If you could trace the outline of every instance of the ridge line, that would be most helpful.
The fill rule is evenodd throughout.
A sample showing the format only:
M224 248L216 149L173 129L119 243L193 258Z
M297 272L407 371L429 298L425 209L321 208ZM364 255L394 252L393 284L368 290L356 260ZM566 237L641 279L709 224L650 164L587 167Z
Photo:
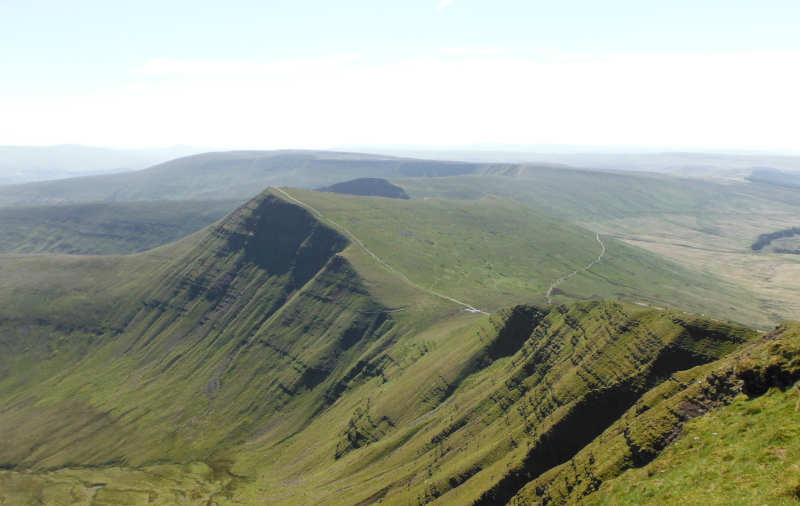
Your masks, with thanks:
M349 230L331 219L325 216L315 208L291 196L282 189L278 187L273 187L278 191L291 200L310 210L315 213L321 218L327 221L347 234L351 238L366 252L375 259L378 263L386 268L391 272L405 281L412 286L425 292L456 303L465 307L470 312L475 312L489 315L489 313L475 308L465 303L450 297L434 292L415 283L382 260L364 245L365 244Z

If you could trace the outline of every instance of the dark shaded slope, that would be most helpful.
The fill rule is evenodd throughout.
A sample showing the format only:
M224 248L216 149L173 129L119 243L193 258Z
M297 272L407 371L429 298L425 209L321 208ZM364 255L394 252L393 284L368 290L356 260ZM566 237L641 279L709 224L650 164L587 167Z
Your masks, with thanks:
M181 158L140 171L16 185L0 186L0 206L99 201L244 199L250 199L269 186L286 186L311 189L361 177L436 177L487 172L500 173L517 171L516 166L505 164L482 164L404 159L383 156L325 152L284 150L280 151L241 151L209 153Z
M373 196L400 199L410 199L403 188L395 185L384 179L374 178L360 178L329 186L320 188L315 191L365 196Z
M71 351L77 355L73 367L49 373L54 377L20 389L16 382L14 402L7 399L0 408L0 439L7 442L0 449L0 462L6 467L37 469L125 462L131 465L154 460L181 461L222 457L251 437L273 431L288 435L302 428L313 415L336 398L335 385L374 339L384 339L392 324L384 308L369 295L349 262L336 254L347 246L347 239L314 219L306 210L265 193L234 213L182 252L178 251L153 274L154 285L136 297L138 305L108 308L111 325L87 326L81 330L55 327L65 340L73 341L85 334L87 343ZM58 363L58 357L46 356L29 366L42 370ZM278 413L282 423L269 422ZM279 414L292 404L291 414ZM7 325L6 334L14 332L13 325ZM46 322L46 310L37 317ZM5 381L0 389L13 387Z

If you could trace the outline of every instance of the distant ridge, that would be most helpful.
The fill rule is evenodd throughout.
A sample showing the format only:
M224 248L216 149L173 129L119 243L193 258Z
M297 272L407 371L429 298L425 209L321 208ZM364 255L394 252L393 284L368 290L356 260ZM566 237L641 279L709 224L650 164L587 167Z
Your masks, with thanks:
M102 201L251 199L269 186L281 186L312 189L362 177L399 178L422 178L472 174L510 174L519 172L519 166L514 164L489 164L398 158L381 155L294 150L273 151L238 151L206 153L181 158L139 171L14 185L0 186L0 206Z
M800 173L785 172L774 168L764 167L753 167L750 175L744 178L748 181L792 188L800 188Z
M177 146L162 148L140 149L116 149L70 144L49 146L0 146L0 184L15 184L38 181L52 180L91 175L107 174L139 170L180 157L200 153L208 149L188 146Z
M683 151L645 152L625 151L613 152L594 150L587 145L583 151L559 151L556 146L544 146L537 149L512 146L506 149L446 148L400 148L359 146L361 152L428 159L453 160L476 163L535 163L555 166L589 168L593 169L655 172L701 176L745 177L754 166L766 166L788 171L800 171L800 156L761 154L731 154Z
M365 196L374 196L399 199L411 199L404 189L384 179L376 178L360 178L336 184L330 186L319 188L315 191Z

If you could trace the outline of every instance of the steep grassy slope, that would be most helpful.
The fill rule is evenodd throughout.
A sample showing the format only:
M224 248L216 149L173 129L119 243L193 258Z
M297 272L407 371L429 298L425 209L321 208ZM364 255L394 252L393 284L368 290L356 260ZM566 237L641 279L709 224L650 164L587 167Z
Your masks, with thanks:
M428 335L424 342L428 351L410 365L398 348L387 350L386 358L375 362L377 373L285 445L269 450L255 449L233 468L239 474L267 464L259 479L241 485L240 498L251 503L302 504L381 503L388 504L503 504L531 478L568 459L635 402L650 385L677 370L708 361L727 352L754 335L752 331L598 300L548 312L527 305L504 311L448 335ZM419 380L431 376L439 378L439 384L420 389ZM419 403L431 403L427 410Z
M481 164L403 159L382 156L308 151L235 151L195 155L174 160L141 171L17 185L0 186L0 206L102 201L242 199L251 199L268 186L291 186L311 189L361 177L429 177L488 172L495 173L518 172L518 167L507 164Z
M526 486L512 504L793 504L796 500L796 485L800 472L789 464L798 458L790 444L797 439L796 389L788 390L800 377L800 325L794 321L746 347L716 362L676 374L644 396L612 426L569 462L551 470ZM677 443L662 450L677 439Z
M161 202L100 203L0 208L0 254L18 253L115 254L135 253L155 248L178 240L222 218L245 202L239 201L191 201Z
M214 480L204 464L193 464L175 479L182 487L205 476L198 488L213 491L234 480L231 490L214 498L222 504L230 500L243 503L330 504L371 502L424 504L436 500L444 504L498 503L507 499L531 478L568 458L632 404L653 383L675 371L722 355L755 335L746 329L600 301L583 303L551 311L522 306L470 324L440 326L402 339L359 362L338 389L339 399L304 426L291 423L295 435L286 439L276 420L221 453L234 464ZM53 494L55 483L71 493L89 488L92 473L108 492L119 491L125 484L139 496L149 493L165 495L176 486L166 484L148 467L140 471L84 470L78 468L61 473L0 474L0 479L12 490L46 490ZM114 427L115 433L147 435L137 448L117 449L140 453L157 440L159 449L148 449L173 462L198 452L204 433L235 432L242 416L255 417L242 409L247 402L246 398L227 401L241 406L233 426L215 427L207 420L194 418L189 428L177 423L179 433L192 429L195 439L183 440L190 447L165 451L163 445L172 441L157 438L149 424L135 428L126 423ZM63 453L74 454L69 467L75 468L90 456L72 452L99 444L103 427L91 441L73 441ZM30 431L3 412L4 440L17 443ZM276 414L280 421L297 416L300 400L290 395ZM266 404L278 393L265 392L251 376L248 387ZM168 404L157 411L176 424L176 406ZM221 380L220 405L225 394L237 393ZM241 357L229 365L241 375ZM221 466L219 450L209 464ZM149 376L150 387L166 378ZM174 474L178 471L168 466L161 474ZM297 382L284 388L297 392ZM141 481L131 488L135 476ZM12 464L5 449L7 466ZM258 376L270 374L263 368ZM154 398L147 405L155 408Z
M136 303L119 306L107 301L108 311L98 310L98 320L86 322L79 330L90 343L75 368L57 372L50 385L28 396L26 401L5 412L1 426L6 439L18 442L3 447L0 459L44 467L65 466L78 455L86 465L122 460L131 462L219 452L227 446L223 441L245 438L257 428L239 412L233 425L229 421L240 409L264 396L267 401L250 405L256 413L273 412L290 398L320 384L335 371L339 354L344 354L385 323L385 309L360 290L358 277L344 258L333 256L348 244L342 236L311 219L308 212L265 195L206 233L193 245L162 264L160 272L151 275L150 288L136 295ZM69 437L73 451L63 453L63 439L40 440L73 424L83 425L100 416L102 421L91 427L91 440L85 431L73 431ZM62 340L73 346L78 328L47 321ZM26 313L49 315L50 308L23 308L19 317L6 319L9 334ZM15 436L20 419L39 420L38 429ZM326 400L320 392L306 407L312 411ZM160 443L156 447L139 445L138 437L145 436ZM207 437L187 447L197 430L206 431ZM228 369L234 364L237 380L229 380ZM54 361L62 358L58 349L50 353ZM189 422L189 426L177 427L171 421ZM273 364L268 371L260 371L261 364ZM181 387L164 391L173 382ZM295 338L301 333L305 337L300 344ZM250 380L255 373L259 378L256 384ZM229 430L213 430L225 424ZM84 307L77 314L91 313Z
M526 491L528 484L575 457L657 386L680 371L720 359L758 337L755 331L733 324L612 300L592 300L562 305L518 305L484 316L420 287L429 271L413 269L428 240L440 246L446 263L476 263L481 249L503 255L490 269L507 274L510 301L554 270L597 257L595 235L505 199L471 202L415 201L335 195L295 190L269 190L218 223L180 241L142 254L123 256L10 255L0 257L0 441L0 495L14 502L152 503L281 504L501 504ZM474 277L468 290L442 278L449 298L470 294L489 302L500 291ZM525 255L497 250L490 230L505 234L512 247L525 249ZM422 238L398 256L399 243ZM515 272L518 257L531 263ZM597 278L597 290L611 283ZM309 201L313 210L292 201Z
M797 391L774 389L767 395L753 399L742 396L721 411L688 422L683 428L682 438L645 469L629 472L604 486L587 504L639 505L644 504L692 504L725 505L776 504L795 505L800 498L800 454L800 433L797 426Z

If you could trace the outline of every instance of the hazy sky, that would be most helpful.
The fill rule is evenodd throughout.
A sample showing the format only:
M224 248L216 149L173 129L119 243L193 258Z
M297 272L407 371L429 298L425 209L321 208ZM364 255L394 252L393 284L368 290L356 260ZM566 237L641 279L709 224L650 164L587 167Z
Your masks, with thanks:
M800 148L800 1L672 0L668 2L595 0L527 1L448 0L230 1L70 1L2 0L0 8L0 144L37 145L71 143L112 146L166 146L180 143L213 147L281 148L290 147L321 148L343 143L418 144L518 143L620 144Z

